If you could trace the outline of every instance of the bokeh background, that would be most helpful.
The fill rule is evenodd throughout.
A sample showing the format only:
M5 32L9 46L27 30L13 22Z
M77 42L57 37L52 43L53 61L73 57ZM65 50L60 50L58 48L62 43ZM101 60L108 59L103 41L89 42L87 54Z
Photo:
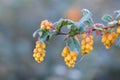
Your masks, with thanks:
M58 21L62 16L63 18L66 12L66 11L71 9L71 7L76 7L80 9L86 8L90 10L93 14L94 21L97 22L102 22L101 20L101 16L106 13L111 14L113 14L114 10L119 10L120 8L120 0L0 0L0 80L120 80L120 52L119 48L114 45L112 47L110 50L106 50L101 42L100 38L96 36L95 41L94 50L89 54L84 57L80 63L77 63L75 68L74 69L70 69L66 67L62 57L60 53L65 45L65 43L63 40L63 36L52 37L54 38L47 44L47 54L43 63L39 64L36 63L32 57L33 51L37 38L32 39L32 34L35 30L39 28L39 25L42 20L47 19L53 22Z

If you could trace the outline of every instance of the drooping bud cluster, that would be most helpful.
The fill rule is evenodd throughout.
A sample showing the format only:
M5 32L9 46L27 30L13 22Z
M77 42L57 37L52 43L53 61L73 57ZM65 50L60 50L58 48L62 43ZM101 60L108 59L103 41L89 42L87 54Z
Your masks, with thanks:
M62 57L63 57L66 64L69 68L74 68L78 55L76 52L70 50L68 46L65 46L62 52Z
M45 20L41 22L41 26L40 27L44 29L51 30L52 30L53 26L53 24L47 20Z
M93 50L93 43L94 43L93 39L93 35L91 35L87 36L84 32L82 35L81 48L82 51L81 56L85 56L83 55L90 53L91 50Z
M102 37L102 40L101 40L106 48L107 49L109 49L111 46L115 41L118 36L118 34L114 32L108 33L109 32L105 33L104 33Z
M34 57L36 62L40 63L44 61L44 58L46 54L45 47L46 49L46 44L43 42L37 41L36 44L36 46L33 52L34 52L33 57Z

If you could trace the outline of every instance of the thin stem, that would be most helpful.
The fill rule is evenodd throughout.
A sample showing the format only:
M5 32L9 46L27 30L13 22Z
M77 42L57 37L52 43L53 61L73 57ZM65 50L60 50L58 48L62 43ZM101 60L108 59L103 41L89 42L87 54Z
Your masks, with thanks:
M81 57L76 63L77 64L81 62L86 55L85 55Z
M69 33L59 32L55 35L67 35Z
M116 26L120 26L117 24L113 26L111 26L109 25L103 28L103 29L112 28ZM63 32L59 32L55 35L68 35L68 33ZM92 27L93 28L88 29L88 30L84 32L88 32L89 30L92 32L89 33L91 33L97 30L98 29L96 29ZM81 34L81 32L79 32L75 34L72 36L79 34ZM91 30L90 29L93 29Z

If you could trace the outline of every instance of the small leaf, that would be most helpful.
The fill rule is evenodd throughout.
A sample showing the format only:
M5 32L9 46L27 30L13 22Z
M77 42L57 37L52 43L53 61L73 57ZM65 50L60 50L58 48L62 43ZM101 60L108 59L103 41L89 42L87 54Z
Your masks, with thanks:
M68 20L64 20L61 22L61 26L65 26L73 24L73 23Z
M85 28L90 26L94 24L92 17L92 13L88 10L87 9L83 9L82 13L83 11L83 17L79 20L77 26L78 24L79 31L81 31L85 30Z
M72 37L70 37L68 41L68 45L71 50L74 51L78 53L80 53L80 45L78 41Z
M48 36L47 40L50 40L55 33L56 35L56 31L52 30L48 32Z
M112 19L112 16L108 15L104 15L102 18L102 20L108 23L112 21L113 17Z
M115 18L115 20L120 20L120 12Z
M39 37L40 35L39 40L42 41L46 41L50 40L53 35L57 33L56 32L55 30L45 31L47 30L41 30L39 33Z
M75 23L70 20L66 19L60 19L59 21L54 24L54 25L56 28L57 33L62 27L63 27L74 24Z
M38 34L38 33L40 30L41 29L37 29L33 34L33 38L35 38L36 34Z
M79 30L81 33L85 31L85 28L84 28L86 25L82 23L80 24L79 25Z
M117 14L115 18L115 20L120 20L120 10L116 10L115 13Z
M69 33L69 35L72 35L70 36L74 35L79 32L78 27L75 25L71 25Z
M40 41L44 41L47 40L48 35L49 36L48 32L42 32L41 36L39 38Z

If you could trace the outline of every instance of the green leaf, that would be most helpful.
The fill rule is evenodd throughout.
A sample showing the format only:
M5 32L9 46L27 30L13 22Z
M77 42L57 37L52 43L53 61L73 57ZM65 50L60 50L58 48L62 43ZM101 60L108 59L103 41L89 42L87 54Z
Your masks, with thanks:
M79 20L77 26L78 24L79 31L84 32L84 30L88 27L89 27L94 24L92 17L92 13L88 10L87 9L83 9L82 11L83 15L83 17Z
M108 23L112 21L113 17L112 19L112 16L108 15L104 15L102 18L102 20Z
M115 18L115 20L120 20L120 12Z
M115 11L116 15L115 20L120 20L120 10L117 10Z
M75 25L71 25L70 32L69 30L69 35L73 36L74 35L79 32L79 30L77 26Z
M39 39L40 41L44 41L47 40L48 35L49 36L48 32L40 32L40 36Z
M80 45L78 41L72 37L70 37L68 41L68 45L71 50L75 52L80 53Z
M65 26L73 24L73 22L69 20L66 19L62 21L62 26Z
M47 41L48 40L50 40L55 33L56 35L56 31L52 30L51 29L48 33Z
M54 25L56 28L57 33L62 27L63 27L74 24L71 20L65 19L60 19L59 21L54 24Z
M40 35L39 40L42 41L46 41L50 40L53 35L56 34L55 30L45 31L47 30L41 30L39 33L39 37Z
M36 37L36 36L40 30L41 29L37 29L33 34L33 38Z

